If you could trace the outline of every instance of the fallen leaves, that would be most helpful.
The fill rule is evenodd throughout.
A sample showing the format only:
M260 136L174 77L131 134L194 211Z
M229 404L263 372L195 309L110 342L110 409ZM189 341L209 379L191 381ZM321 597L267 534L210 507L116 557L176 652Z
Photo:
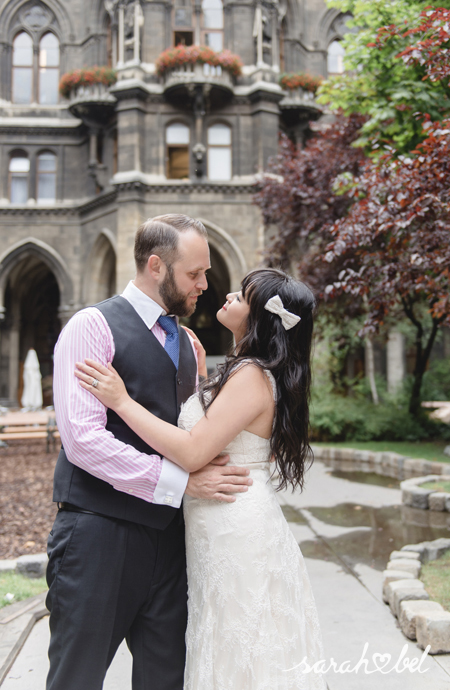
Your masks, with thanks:
M8 449L0 449L0 559L16 558L21 555L45 552L48 534L52 526L56 512L56 505L52 502L53 476L58 452L46 453L45 442L29 441L27 442L10 442Z

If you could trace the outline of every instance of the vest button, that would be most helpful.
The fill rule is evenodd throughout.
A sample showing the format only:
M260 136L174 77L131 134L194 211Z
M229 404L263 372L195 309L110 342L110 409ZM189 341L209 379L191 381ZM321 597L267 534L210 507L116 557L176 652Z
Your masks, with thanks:
M179 377L177 380L178 385L181 385L182 383L182 381Z

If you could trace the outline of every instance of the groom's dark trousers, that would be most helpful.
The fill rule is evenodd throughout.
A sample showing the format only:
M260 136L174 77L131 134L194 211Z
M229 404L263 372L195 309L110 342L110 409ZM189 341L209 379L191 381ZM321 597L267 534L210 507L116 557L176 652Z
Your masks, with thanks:
M51 641L49 651L50 667L46 690L101 690L106 672L120 643L125 638L133 656L133 690L182 690L185 658L185 634L187 615L187 592L183 512L166 505L155 505L120 491L69 462L62 448L55 471L54 496L60 507L48 543L49 563L47 573L49 588L47 603L50 613ZM195 388L196 363L190 342L185 332L180 328L180 355L178 372L169 356L129 303L121 296L96 305L106 318L114 339L115 349L113 364L124 380L131 397L165 421L176 424L180 404L190 396ZM155 454L154 450L133 433L110 409L106 427L117 438L144 453Z

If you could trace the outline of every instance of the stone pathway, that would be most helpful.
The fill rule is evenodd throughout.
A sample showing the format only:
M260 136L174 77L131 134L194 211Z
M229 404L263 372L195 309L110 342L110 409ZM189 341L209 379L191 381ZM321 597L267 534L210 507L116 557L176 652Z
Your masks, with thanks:
M395 488L353 482L334 476L321 462L316 462L309 474L304 494L285 492L280 495L280 502L304 555L314 592L323 632L326 666L330 665L332 657L338 666L348 660L352 669L361 658L366 642L367 675L362 664L358 673L340 673L330 670L326 676L329 690L419 690L450 690L450 655L427 656L419 667L422 672L390 671L406 646L406 657L419 661L424 652L404 637L381 597L383 555L378 552L383 548L398 548L393 537L385 537L386 544L379 535L397 533L388 523L401 500L400 491ZM44 690L47 668L48 618L37 623L1 686L1 690ZM126 646L122 645L113 662L104 685L104 690L131 690L131 658ZM372 517L378 509L386 522L377 523ZM375 653L377 663L384 671L377 670L372 659ZM405 527L403 533L405 540L409 538ZM390 660L382 655L391 654Z

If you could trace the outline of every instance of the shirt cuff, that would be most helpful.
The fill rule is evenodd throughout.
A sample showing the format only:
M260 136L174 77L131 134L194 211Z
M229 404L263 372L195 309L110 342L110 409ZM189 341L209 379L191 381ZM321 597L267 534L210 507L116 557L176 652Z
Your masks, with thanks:
M175 508L179 508L188 482L189 473L174 463L164 458L163 459L160 476L154 492L153 501L156 504L169 505Z

